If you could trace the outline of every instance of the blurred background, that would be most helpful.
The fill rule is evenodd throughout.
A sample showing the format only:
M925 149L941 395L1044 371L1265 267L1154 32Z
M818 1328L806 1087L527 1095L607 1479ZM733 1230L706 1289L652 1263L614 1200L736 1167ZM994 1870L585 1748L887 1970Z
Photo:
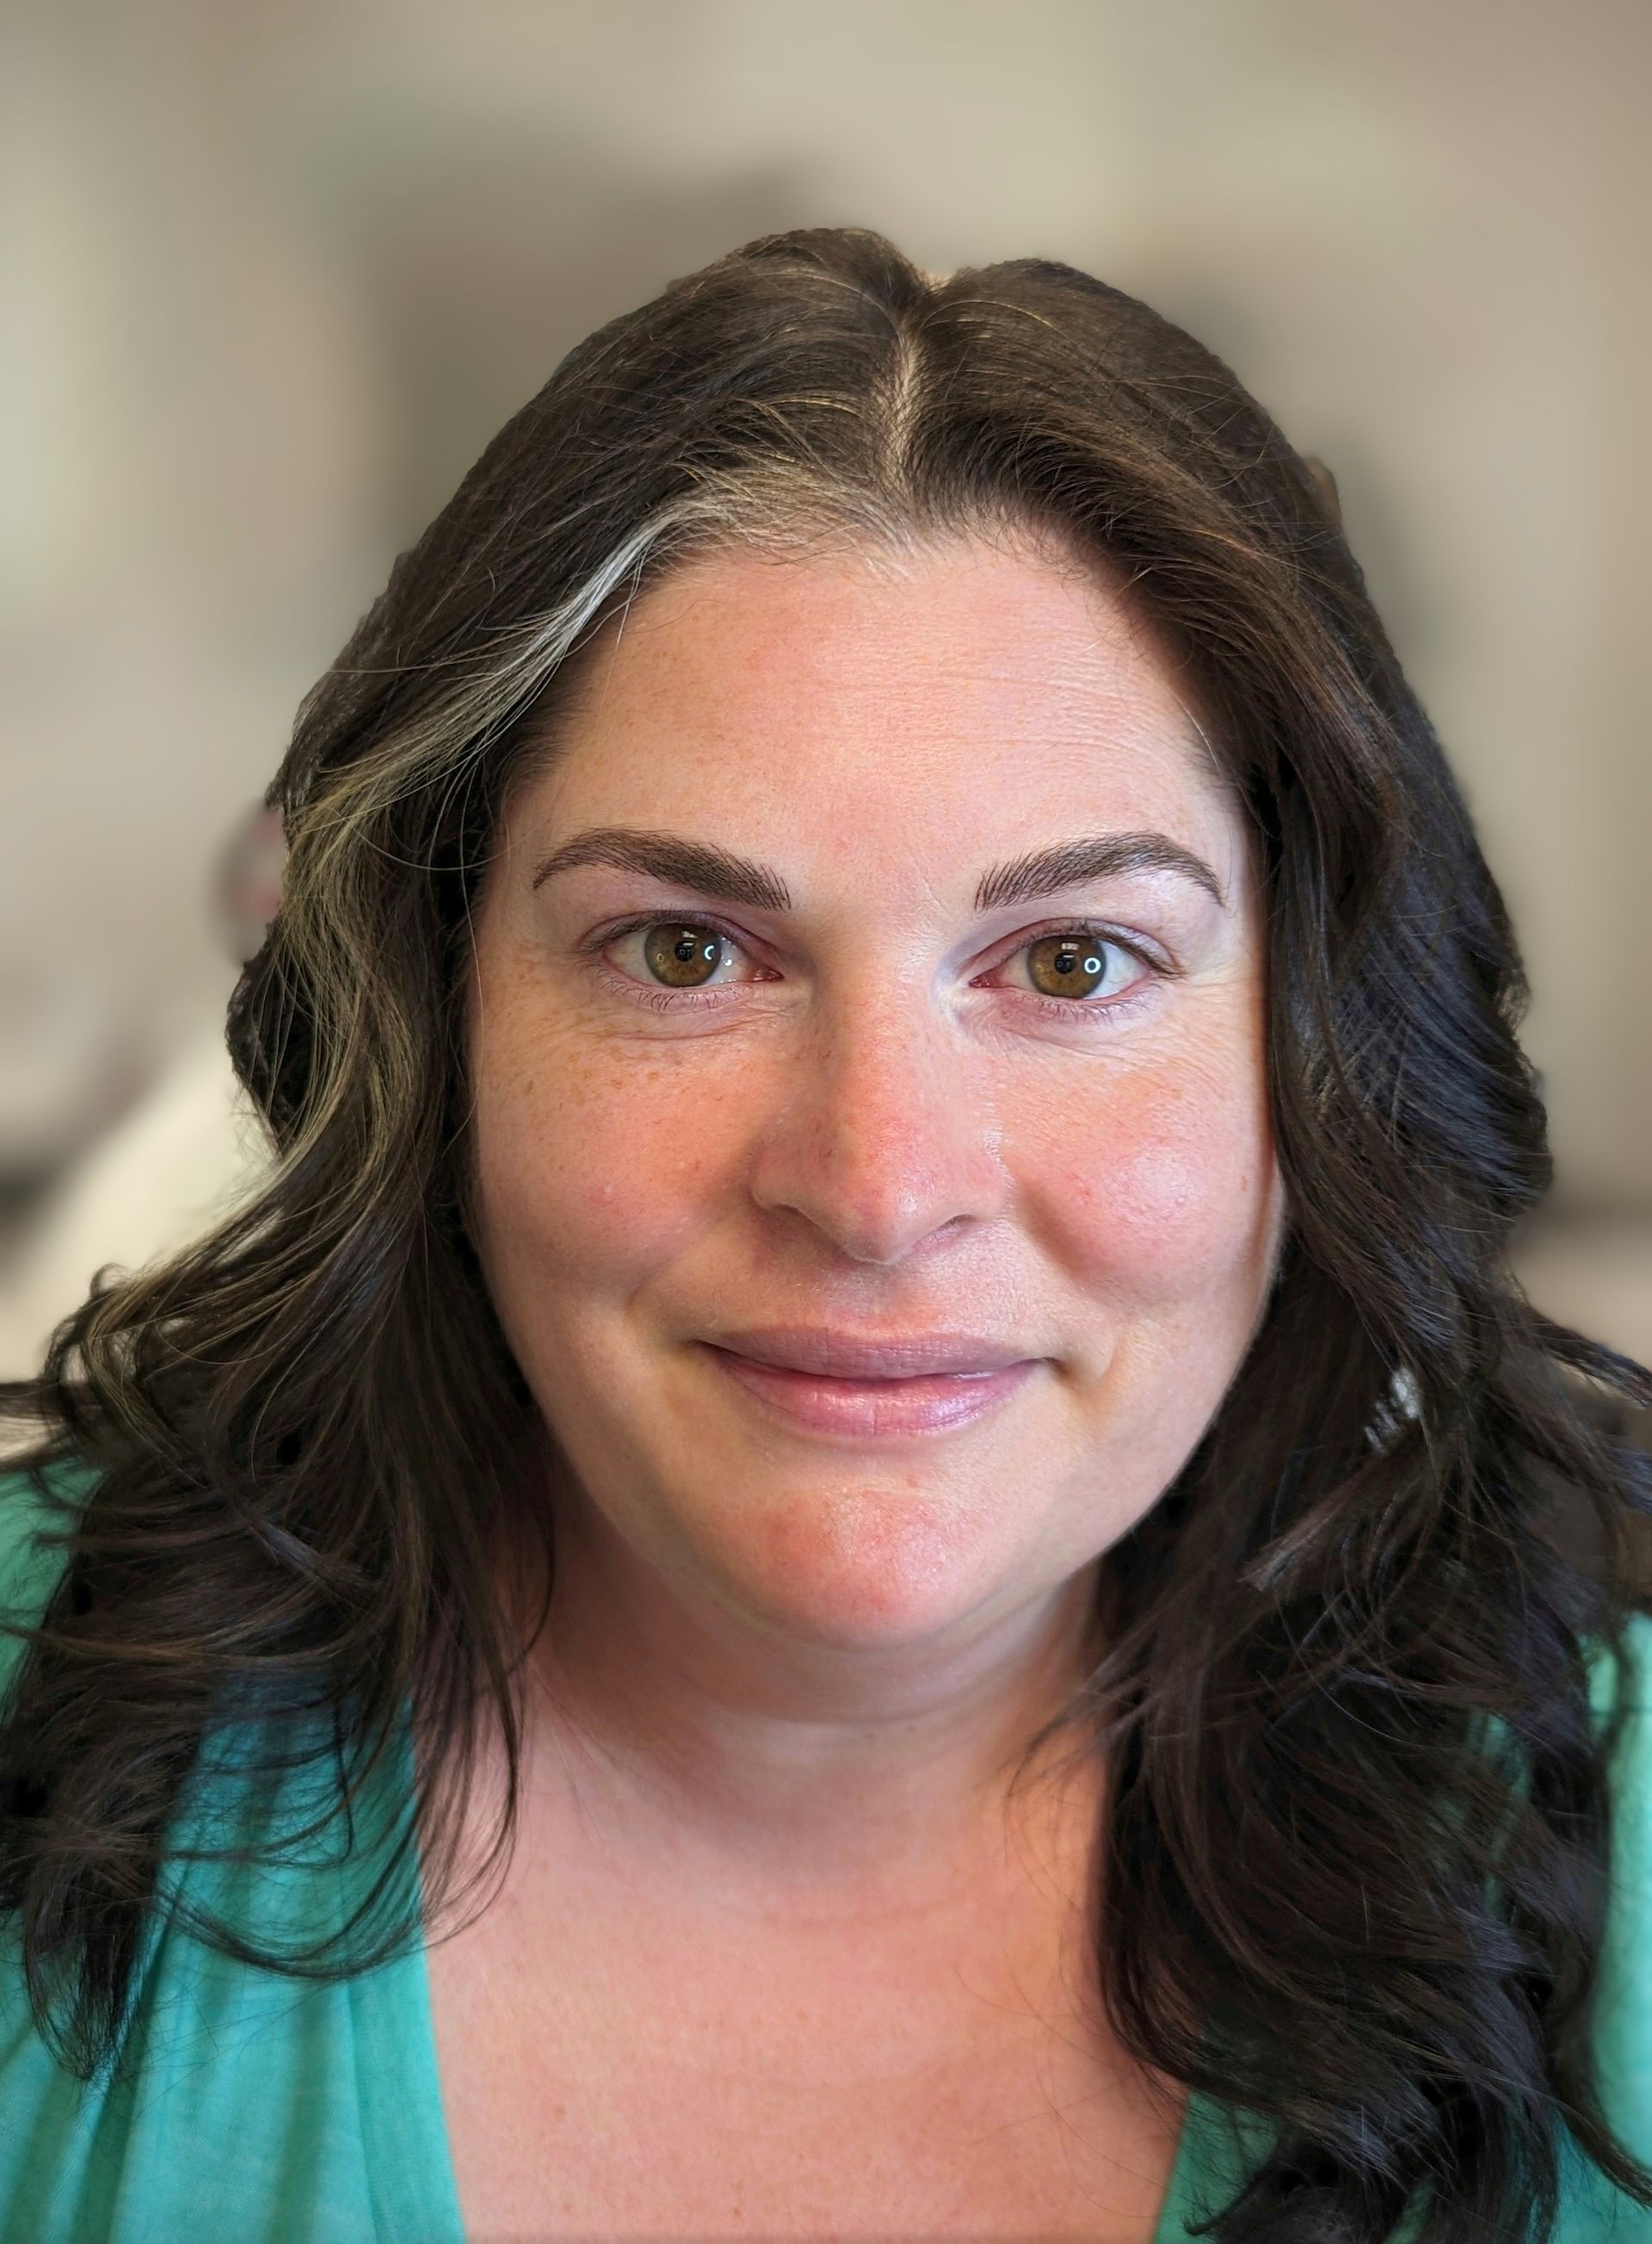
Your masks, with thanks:
M202 1228L254 1176L262 1152L221 1046L224 1005L274 899L281 839L256 814L301 695L487 439L585 333L755 234L802 223L871 225L933 271L1031 253L1067 260L1147 298L1218 350L1338 485L1350 540L1456 769L1520 934L1535 994L1526 1038L1548 1097L1559 1185L1520 1250L1527 1291L1549 1313L1652 1361L1652 880L1649 879L1648 503L1652 14L1639 0L537 0L12 2L0 76L6 340L0 359L0 719L5 746L0 900L0 1374L30 1369L100 1264L135 1265Z

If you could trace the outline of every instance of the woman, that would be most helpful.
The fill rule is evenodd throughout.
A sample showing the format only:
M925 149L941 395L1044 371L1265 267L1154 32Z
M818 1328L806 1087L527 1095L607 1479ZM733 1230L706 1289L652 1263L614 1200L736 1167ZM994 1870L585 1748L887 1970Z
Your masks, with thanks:
M1141 303L1034 259L932 280L875 233L817 229L751 243L589 337L491 445L306 702L272 794L290 845L282 908L231 1005L230 1045L275 1147L262 1193L186 1254L89 1299L13 1409L45 1423L4 1506L17 1629L1 1892L17 1931L0 2060L0 2226L9 2238L978 2235L1148 2239L1595 2238L1652 2214L1649 1732L1635 1693L1652 1628L1635 1557L1647 1462L1603 1420L1601 1393L1652 1402L1647 1370L1533 1311L1509 1273L1508 1240L1551 1176L1512 931L1452 778L1367 599L1323 484L1219 362Z

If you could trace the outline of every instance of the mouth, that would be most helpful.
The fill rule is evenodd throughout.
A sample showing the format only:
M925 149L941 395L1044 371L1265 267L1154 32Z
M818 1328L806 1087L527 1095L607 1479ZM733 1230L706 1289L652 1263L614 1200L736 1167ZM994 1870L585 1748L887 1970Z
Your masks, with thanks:
M972 1423L1005 1403L1039 1367L1032 1358L991 1369L905 1375L840 1376L767 1362L707 1342L708 1355L735 1386L772 1414L814 1432L863 1440L941 1432Z

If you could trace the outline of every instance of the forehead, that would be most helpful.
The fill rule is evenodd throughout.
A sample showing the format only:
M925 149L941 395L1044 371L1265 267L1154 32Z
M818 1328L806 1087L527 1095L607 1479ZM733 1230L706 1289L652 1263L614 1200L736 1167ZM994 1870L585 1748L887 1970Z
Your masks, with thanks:
M906 552L843 551L782 561L749 550L705 552L671 569L593 636L554 727L553 758L530 783L539 809L572 818L621 801L761 814L765 801L806 805L841 825L887 819L898 803L946 833L964 824L1049 829L1112 817L1182 824L1187 840L1231 855L1238 820L1233 790L1210 746L1181 665L1099 565L1052 546L955 537Z

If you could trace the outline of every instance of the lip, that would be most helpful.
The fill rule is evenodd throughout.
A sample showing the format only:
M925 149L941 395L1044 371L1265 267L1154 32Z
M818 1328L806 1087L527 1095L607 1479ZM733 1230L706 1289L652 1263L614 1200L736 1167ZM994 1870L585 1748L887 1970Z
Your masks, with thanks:
M842 1380L895 1380L999 1370L1032 1359L1022 1348L1004 1345L983 1335L945 1330L877 1337L810 1327L775 1325L722 1335L713 1344L750 1361Z
M1024 1358L992 1369L881 1378L846 1378L787 1368L756 1360L713 1343L703 1344L720 1369L765 1407L811 1432L862 1440L901 1437L960 1428L1001 1407L1039 1367L1038 1360Z

